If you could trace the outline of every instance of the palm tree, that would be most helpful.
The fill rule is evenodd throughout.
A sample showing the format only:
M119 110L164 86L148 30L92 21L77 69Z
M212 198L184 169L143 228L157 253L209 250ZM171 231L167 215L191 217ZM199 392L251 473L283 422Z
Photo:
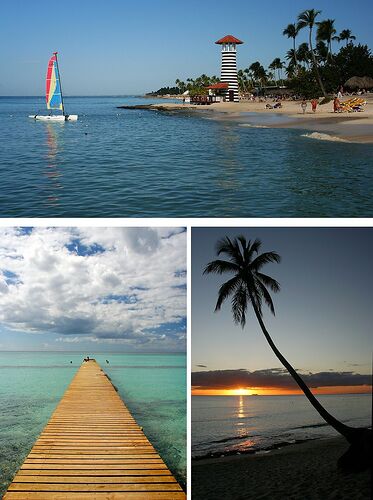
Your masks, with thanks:
M289 24L283 31L283 35L293 39L293 48L295 56L295 66L297 66L298 65L296 57L296 38L298 34L299 30L298 26L294 23L295 24Z
M356 40L356 36L352 35L352 34L351 30L347 29L343 30L342 30L338 37L338 40L341 41L346 41L346 46L350 43L352 43L352 40Z
M275 78L276 85L277 85L276 74L276 70L278 70L278 80L282 80L281 79L280 71L284 68L284 65L283 60L282 62L280 58L275 58L269 66L269 69L274 70Z
M249 68L245 68L243 71L245 74L248 80L250 80L251 87L255 86L254 85L253 74L251 70Z
M335 20L331 19L329 19L316 23L318 27L317 32L317 41L322 41L326 42L327 46L327 59L332 56L332 40L335 39L336 31L334 24Z
M237 73L238 82L239 88L240 93L243 94L247 93L248 89L248 80L246 75L244 71L240 69Z
M299 45L297 52L297 57L298 61L305 64L308 70L309 68L310 61L311 59L311 55L308 44L307 43L303 43Z
M321 63L325 63L327 62L329 53L328 48L324 41L321 40L317 42L315 51L316 53L316 57L320 64Z
M309 47L316 75L319 85L324 97L327 97L327 95L323 84L320 75L316 58L313 50L312 41L312 34L313 28L315 24L317 16L322 12L314 9L313 9L303 11L298 17L298 23L297 25L299 30L308 27L309 29Z
M249 70L251 71L256 82L259 82L260 87L262 87L267 79L267 75L264 68L260 63L260 62L256 61L250 65Z
M271 312L275 314L274 305L268 288L276 293L280 291L280 285L276 280L262 272L264 265L270 263L280 263L281 257L275 252L266 252L259 254L261 242L258 238L253 242L246 240L245 236L241 235L232 240L227 236L218 241L216 247L217 256L225 254L229 260L215 260L208 263L204 270L204 274L213 273L217 274L230 273L234 276L220 286L215 311L219 311L226 299L231 296L231 306L234 322L244 327L246 322L246 315L249 304L251 305L264 335L274 353L282 364L288 371L313 406L325 421L346 438L349 443L354 443L357 438L361 439L362 432L366 433L366 429L352 428L339 421L324 408L312 393L301 377L281 353L273 341L264 324L262 306L263 302L268 306Z
M286 54L286 58L289 62L290 63L295 66L297 63L297 55L296 53L297 51L293 49L289 49Z

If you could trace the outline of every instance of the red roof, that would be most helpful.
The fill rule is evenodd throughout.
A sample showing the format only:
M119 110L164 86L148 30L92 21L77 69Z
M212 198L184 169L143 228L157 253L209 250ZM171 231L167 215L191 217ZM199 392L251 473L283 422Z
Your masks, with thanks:
M228 35L224 37L215 42L217 44L233 43L237 44L241 44L245 43L231 35Z
M207 89L224 89L228 88L229 84L227 83L220 82L215 84L214 84L207 87Z

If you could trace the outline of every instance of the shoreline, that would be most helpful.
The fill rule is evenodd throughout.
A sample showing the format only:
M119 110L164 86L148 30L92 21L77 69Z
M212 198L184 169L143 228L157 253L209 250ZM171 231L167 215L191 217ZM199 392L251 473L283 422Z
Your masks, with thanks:
M326 438L321 438L313 437L315 438L301 439L295 439L291 441L284 441L272 444L266 447L260 448L255 448L255 447L245 450L222 450L205 454L206 455L195 456L191 455L192 462L206 461L209 462L213 460L218 459L229 457L237 457L251 455L260 455L268 453L272 453L273 451L280 450L284 448L289 446L293 446L312 441Z
M117 106L123 109L145 109L164 112L174 113L193 114L197 113L210 119L232 121L244 126L256 128L283 128L309 130L311 134L306 136L312 139L325 140L350 143L369 144L373 143L373 95L363 96L367 102L364 108L364 112L346 113L334 113L332 109L333 103L329 103L318 107L316 113L311 112L309 104L305 115L300 109L300 103L296 101L282 101L283 108L279 109L265 109L265 103L246 101L237 103L225 102L206 105L199 105L165 102L161 104L149 104L133 106Z
M235 499L252 499L267 498L273 500L282 500L286 498L308 498L318 500L338 499L345 500L364 500L370 498L370 470L354 474L346 474L337 469L337 460L348 448L347 442L342 437L316 439L264 453L233 455L223 457L200 460L192 460L192 478L193 498L211 500L216 498Z

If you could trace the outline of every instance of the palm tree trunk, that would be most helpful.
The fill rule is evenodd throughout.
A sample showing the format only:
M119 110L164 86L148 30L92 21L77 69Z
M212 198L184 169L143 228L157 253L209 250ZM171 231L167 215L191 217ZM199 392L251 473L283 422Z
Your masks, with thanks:
M295 61L295 65L297 69L298 70L299 70L298 65L297 57L296 52L296 39L294 36L293 41L294 57Z
M327 97L327 95L321 79L316 59L313 49L312 44L312 29L310 29L309 34L309 45L313 62L313 64L316 74L319 85L324 96L325 97Z
M254 301L253 297L250 296L254 311L261 328L266 339L274 353L296 382L312 405L326 422L330 425L338 432L344 436L349 443L352 443L356 433L360 429L350 427L337 420L336 418L329 414L312 393L301 377L281 353L277 348L270 336L265 326L260 313Z

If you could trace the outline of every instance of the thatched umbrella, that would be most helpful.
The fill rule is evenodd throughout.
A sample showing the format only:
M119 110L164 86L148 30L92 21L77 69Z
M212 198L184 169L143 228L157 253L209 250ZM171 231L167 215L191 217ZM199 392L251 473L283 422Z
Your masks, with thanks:
M348 88L355 89L359 88L362 89L372 89L373 87L373 78L367 76L361 77L354 76L347 80L344 86Z

